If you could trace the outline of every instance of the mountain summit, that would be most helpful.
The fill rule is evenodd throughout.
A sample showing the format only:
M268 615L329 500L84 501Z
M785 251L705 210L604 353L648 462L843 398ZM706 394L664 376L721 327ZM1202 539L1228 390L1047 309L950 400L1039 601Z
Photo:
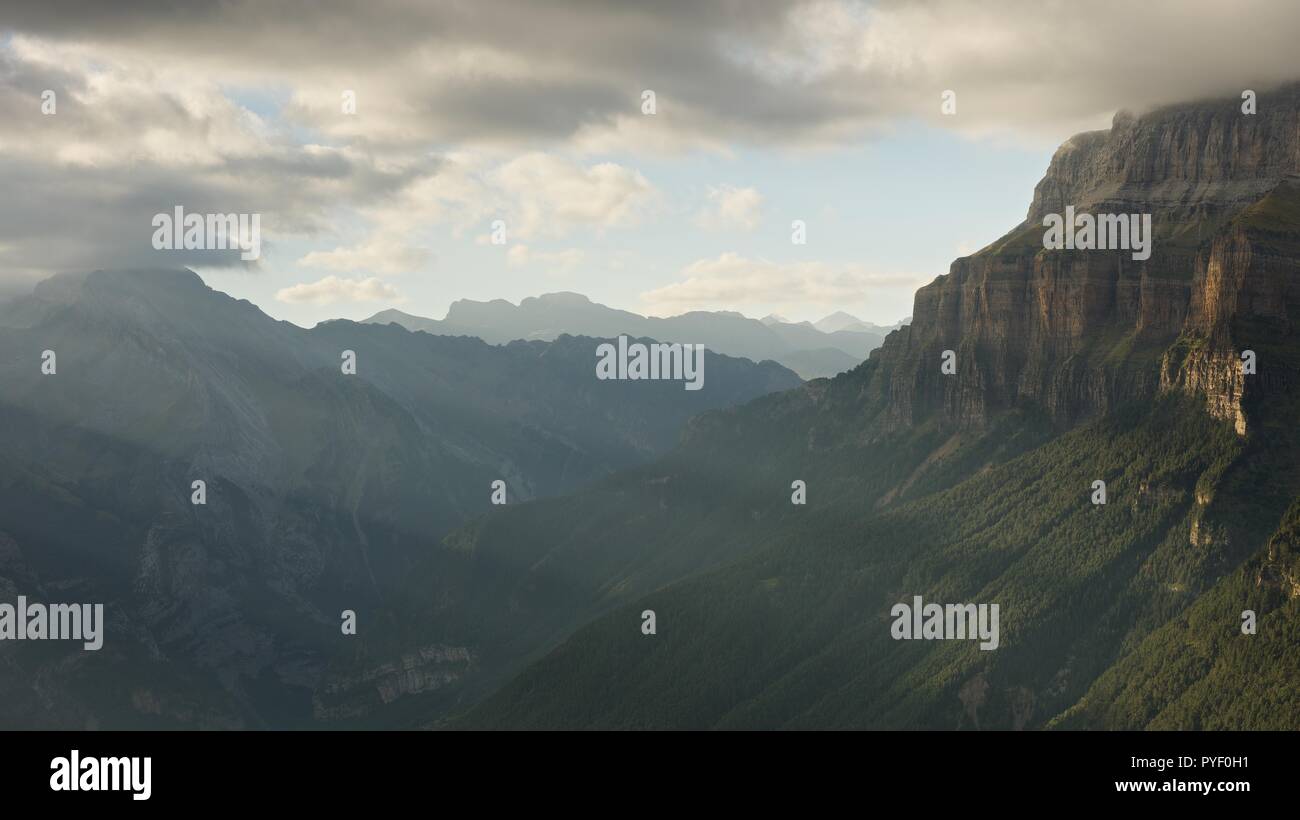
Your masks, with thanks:
M876 327L842 311L837 311L812 324L819 330L828 333L844 330L858 330L875 329Z

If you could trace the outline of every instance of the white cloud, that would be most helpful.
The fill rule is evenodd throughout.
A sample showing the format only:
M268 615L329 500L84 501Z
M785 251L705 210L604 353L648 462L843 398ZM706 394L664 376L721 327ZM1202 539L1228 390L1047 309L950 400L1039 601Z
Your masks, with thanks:
M510 266L515 267L525 266L528 262L531 255L530 250L527 245L517 244L510 248L507 254L507 261Z
M636 224L651 204L655 190L642 174L632 169L609 162L585 166L548 154L533 152L514 159L496 169L490 177L508 201L512 216L510 227L514 235L526 239L545 236L564 237L577 228L627 227Z
M364 279L349 279L331 275L312 283L301 283L279 290L276 294L277 299L284 302L317 305L329 305L343 302L348 303L378 301L401 301L401 296L395 287L375 277Z
M860 304L879 289L915 288L928 279L908 274L881 274L853 265L832 265L820 262L777 263L761 259L751 259L730 251L715 258L699 260L685 267L679 275L681 281L640 294L640 300L655 314L689 310L724 309L747 305L822 306Z
M739 188L727 185L708 188L708 204L697 216L695 221L698 226L708 230L733 230L754 231L760 223L763 198L755 187Z
M507 254L507 263L513 267L519 267L534 265L548 269L553 272L569 272L580 264L585 259L585 254L581 249L571 248L556 252L542 252L534 251L524 244L516 244L510 248Z
M313 251L300 258L297 264L306 267L315 267L344 272L361 271L390 275L400 274L425 268L433 257L428 249L403 245L397 238L391 237L374 237L362 244L351 247L337 247L329 251Z
M311 253L299 262L340 270L371 270L382 273L394 273L418 267L425 263L406 241L437 225L448 225L456 238L475 230L472 241L480 245L492 244L491 223L500 218L505 224L507 241L566 237L577 233L635 226L651 211L661 195L638 171L613 163L584 164L537 151L501 163L488 153L454 152L440 158L436 171L417 176L380 203L357 210L373 227L372 234L358 247ZM556 267L570 268L582 260L571 251L537 257ZM512 264L523 264L529 250L513 250Z

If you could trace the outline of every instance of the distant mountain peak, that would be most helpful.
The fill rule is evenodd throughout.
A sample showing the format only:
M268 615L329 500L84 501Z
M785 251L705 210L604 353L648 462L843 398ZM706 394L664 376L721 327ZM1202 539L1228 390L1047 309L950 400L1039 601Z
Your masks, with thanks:
M565 291L542 294L536 297L528 297L521 301L520 307L535 302L547 305L580 306L584 306L593 304L589 297L576 292Z
M836 311L823 319L822 321L836 320L847 321L861 321L860 319L844 311Z
M845 330L863 330L872 329L874 326L864 322L856 317L843 311L837 311L812 324L815 328L823 332L828 333Z
M421 318L395 308L389 308L378 312L365 321L369 323L401 323L400 320Z

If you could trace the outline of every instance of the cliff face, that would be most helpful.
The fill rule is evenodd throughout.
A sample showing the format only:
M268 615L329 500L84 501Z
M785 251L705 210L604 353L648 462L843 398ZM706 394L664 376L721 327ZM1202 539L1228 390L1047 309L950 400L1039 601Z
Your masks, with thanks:
M866 397L880 406L887 428L914 425L934 416L961 427L981 427L998 411L1026 404L1042 407L1058 424L1068 424L1127 402L1175 389L1204 396L1209 412L1246 432L1251 398L1290 384L1297 364L1285 357L1288 346L1274 344L1295 332L1300 287L1295 254L1300 224L1300 85L1258 97L1258 114L1244 115L1238 99L1175 106L1140 116L1120 113L1110 130L1080 134L1060 147L1035 192L1026 221L983 251L954 262L949 273L917 291L913 324L892 334L875 354ZM1044 215L1064 212L1071 205L1077 213L1152 214L1151 258L1135 262L1131 250L1044 250ZM1257 375L1242 373L1242 351L1276 347L1279 357L1259 359ZM956 374L941 372L943 351L956 353Z
M1178 372L1173 369L1178 349L1167 353L1162 384L1204 394L1212 415L1235 419L1239 432L1244 432L1253 405L1292 389L1300 379L1300 361L1296 360L1294 338L1300 323L1300 180L1292 175L1238 215L1204 251L1183 337L1192 349ZM1255 359L1255 373L1243 374L1243 356Z
M1025 225L1040 226L1045 213L1060 213L1066 205L1126 212L1149 209L1185 223L1229 214L1261 198L1283 177L1300 167L1300 85L1260 96L1256 114L1244 115L1238 98L1173 106L1138 117L1123 111L1117 114L1109 131L1090 132L1073 137L1059 148L1044 179L1037 185Z

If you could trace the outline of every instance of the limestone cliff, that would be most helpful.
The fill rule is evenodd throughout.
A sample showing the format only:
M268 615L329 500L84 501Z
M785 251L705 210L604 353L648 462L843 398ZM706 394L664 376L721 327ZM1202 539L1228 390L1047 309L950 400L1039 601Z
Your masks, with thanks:
M1250 401L1294 380L1296 367L1280 341L1295 332L1300 293L1296 248L1300 237L1300 91L1299 85L1259 96L1257 115L1243 114L1237 99L1179 105L1137 116L1121 111L1110 130L1080 134L1061 145L1035 192L1026 220L997 242L952 264L949 273L917 291L913 324L894 332L874 354L865 398L880 409L888 427L909 426L933 417L961 427L980 427L999 411L1026 404L1042 407L1058 424L1069 424L1126 402L1177 389L1205 397L1208 411L1247 432ZM1077 213L1151 214L1154 238L1150 259L1135 261L1130 250L1044 250L1042 218L1072 205ZM1243 374L1241 354L1248 349L1259 354L1257 374ZM939 368L944 350L956 351L957 373L947 376Z

